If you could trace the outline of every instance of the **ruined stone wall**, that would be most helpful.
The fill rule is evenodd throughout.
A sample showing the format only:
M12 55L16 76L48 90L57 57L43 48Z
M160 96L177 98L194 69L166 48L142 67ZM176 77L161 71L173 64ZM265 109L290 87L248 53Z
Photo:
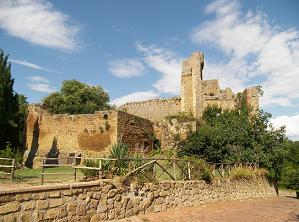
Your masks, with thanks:
M144 150L152 148L152 142L153 126L151 121L129 114L115 110L97 112L94 114L69 115L65 114L53 115L36 106L29 106L26 128L26 145L27 149L24 155L25 165L29 167L38 166L41 161L41 157L67 157L70 155L77 155L97 156L108 152L110 145L121 141L127 144L130 150L135 150L137 147Z
M203 83L203 94L205 95L219 97L220 95L220 88L218 80L204 80Z
M258 87L249 87L251 88L247 88L243 91L246 101L247 105L252 108L252 114L256 114L258 112L259 108L259 92L257 88Z
M145 152L152 150L153 146L153 125L151 121L120 111L119 110L118 121L118 141L120 141L128 145L130 149L130 151Z
M165 117L166 116L177 113L181 111L181 100L178 96L173 98L167 99L157 99L149 100L141 102L134 102L125 104L119 108L119 109L131 114L147 119L153 121L159 121Z
M179 122L176 118L170 119L172 120L165 119L159 123L155 123L154 128L155 134L158 140L160 141L162 150L163 149L172 149L176 148L177 144L176 143L178 142L177 139L185 140L189 134L191 132L195 132L196 130L196 121L183 122Z
M67 157L70 153L79 154L89 154L101 152L106 152L109 145L117 141L117 111L109 111L97 112L93 114L69 115L65 114L53 115L36 106L30 106L28 110L28 114L26 128L26 141L25 164L29 166L33 164L31 161L37 157L47 156L48 157L56 157L59 152L59 157ZM36 161L40 161L37 158Z
M8 191L0 191L0 222L17 221L31 221L35 222L44 221L89 221L93 222L117 219L150 212L158 212L181 207L196 206L208 203L220 201L252 199L257 198L276 197L275 191L265 178L256 178L252 180L236 180L234 181L226 179L214 181L212 184L208 184L203 181L168 181L156 183L146 183L142 185L132 185L129 187L120 187L108 181L99 181L73 184L32 187Z
M186 112L191 112L196 118L200 118L202 114L202 96L203 92L202 71L204 67L204 58L203 53L199 52L193 52L191 57L184 61L182 65L181 84L181 111Z

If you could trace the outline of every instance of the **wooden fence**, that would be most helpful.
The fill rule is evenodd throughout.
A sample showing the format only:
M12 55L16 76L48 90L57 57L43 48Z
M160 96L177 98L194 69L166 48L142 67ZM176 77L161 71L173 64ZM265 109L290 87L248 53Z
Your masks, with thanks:
M208 163L204 165L198 161L192 160L173 158L138 158L140 159L132 158L95 158L73 157L67 158L43 158L42 162L41 183L44 184L45 175L73 175L76 182L77 178L77 170L79 169L96 171L100 179L108 171L113 174L113 169L107 167L107 165L112 165L116 166L122 164L126 168L122 175L128 176L142 172L146 171L148 172L143 174L148 177L150 174L152 178L163 180L188 180L197 179L198 172L207 166L212 173L213 177L221 176L222 177L229 176L232 169L236 167L246 167L253 170L259 167L257 163ZM61 166L74 168L73 173L54 173L46 172L44 169L56 167L61 167ZM88 160L94 162L93 166L87 166L85 165Z
M0 158L0 171L3 171L5 175L10 175L11 182L12 181L13 181L15 169L15 159L9 158Z

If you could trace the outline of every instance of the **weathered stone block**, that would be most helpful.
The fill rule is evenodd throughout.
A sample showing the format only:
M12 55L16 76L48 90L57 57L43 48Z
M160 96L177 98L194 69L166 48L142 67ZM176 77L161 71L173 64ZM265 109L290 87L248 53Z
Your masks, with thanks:
M61 195L61 191L52 191L48 193L47 194L48 197L53 197L51 198L56 197L60 197Z
M16 201L25 201L31 199L31 194L30 193L27 193L23 194L17 194L16 197Z
M20 208L20 203L18 202L10 202L12 203L8 203L4 205L0 206L0 214L5 214L15 212L19 210Z
M48 219L54 219L58 218L60 211L54 208L52 209L50 209L46 211L44 218L45 220Z
M32 201L29 201L25 203L24 204L24 208L22 209L26 210L30 210L35 208L36 202L34 200L30 200Z
M2 215L0 218L0 222L17 222L17 218L15 217L18 215L14 214L9 214L7 215Z
M50 199L49 202L49 207L51 208L63 205L64 203L64 199L62 198L56 198L54 199Z
M49 204L48 200L37 200L36 203L36 209L38 209L39 210L48 208Z
M32 222L32 213L28 212L24 212L22 213L20 218L22 222Z

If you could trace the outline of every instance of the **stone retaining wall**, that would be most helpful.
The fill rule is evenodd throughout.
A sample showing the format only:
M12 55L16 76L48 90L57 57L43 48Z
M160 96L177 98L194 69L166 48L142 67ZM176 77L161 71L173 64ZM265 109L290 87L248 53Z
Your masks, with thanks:
M0 222L19 221L95 221L108 220L122 218L142 213L163 211L175 208L189 206L195 206L207 203L219 201L273 197L277 196L274 189L265 178L257 178L253 180L218 180L209 185L203 181L167 181L154 184L150 183L142 185L132 185L128 187L123 187L115 185L110 181L100 181L63 185L44 186L25 188L19 190L5 191L0 192Z

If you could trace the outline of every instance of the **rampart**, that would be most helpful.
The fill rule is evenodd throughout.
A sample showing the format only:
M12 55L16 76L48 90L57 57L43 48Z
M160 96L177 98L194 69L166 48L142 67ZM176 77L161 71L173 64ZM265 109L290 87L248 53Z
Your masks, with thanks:
M17 221L88 221L95 222L99 221L117 219L150 212L158 212L181 207L196 206L212 202L232 200L239 200L272 197L276 197L275 191L265 178L260 177L250 180L231 180L227 179L217 180L210 184L203 181L168 181L156 183L146 183L142 185L133 185L126 187L119 186L114 184L109 181L99 181L84 183L32 187L8 191L0 191L0 222Z
M36 166L40 163L40 157L62 157L86 155L91 156L107 153L111 144L121 141L127 143L131 151L137 148L144 150L148 150L152 148L151 134L153 131L152 123L148 120L119 111L115 110L101 111L94 114L70 115L65 114L53 115L36 106L29 106L28 113L26 131L26 149L24 156L25 165L29 167Z
M223 109L231 110L238 106L240 101L236 94L235 95L229 87L224 90L221 90L218 79L210 80L203 80L204 56L202 52L195 52L187 59L182 62L181 85L181 97L177 97L168 99L157 99L138 102L133 102L122 105L120 109L131 114L156 122L160 122L164 117L181 112L191 113L195 118L200 119L205 109L210 106L216 106ZM252 107L252 112L255 113L259 110L259 94L256 87L251 87L244 90L243 94L245 97L247 105Z
M139 102L135 102L124 104L124 105L120 107L120 109L126 112L155 122L155 121L159 121L165 117L169 115L177 113L181 111L181 100L178 96L173 98L167 99L156 99Z

